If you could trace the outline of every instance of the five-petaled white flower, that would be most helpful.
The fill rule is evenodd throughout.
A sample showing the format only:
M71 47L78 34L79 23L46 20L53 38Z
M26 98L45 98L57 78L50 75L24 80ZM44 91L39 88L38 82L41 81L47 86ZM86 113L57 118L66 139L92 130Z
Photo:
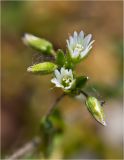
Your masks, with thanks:
M92 36L93 35L89 34L86 36L84 36L84 32L82 30L79 34L75 31L72 38L72 36L69 37L69 40L67 40L67 47L70 55L72 59L79 60L83 59L88 53L91 49L92 47L93 42L94 44L94 40L91 41Z
M60 87L61 88L65 91L67 91L73 88L75 83L75 80L73 76L72 70L70 68L69 70L62 67L60 71L59 70L55 70L54 72L55 76L55 78L54 78L50 81L56 85L56 87Z

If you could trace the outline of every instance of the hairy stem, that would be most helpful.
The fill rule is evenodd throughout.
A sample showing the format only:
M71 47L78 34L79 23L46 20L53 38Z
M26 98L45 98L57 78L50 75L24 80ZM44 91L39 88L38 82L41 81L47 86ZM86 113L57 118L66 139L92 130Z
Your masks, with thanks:
M66 94L63 93L62 95L58 97L54 103L49 110L46 115L47 118L51 115L57 105L60 101Z
M80 93L82 93L87 99L89 96L85 91L81 90L80 89Z
M20 159L24 156L28 154L29 154L33 153L36 149L42 142L40 138L41 137L37 137L35 138L26 144L21 148L17 150L14 154L7 158L5 159L8 160L15 160Z
M31 141L26 144L21 148L17 150L14 154L9 157L6 158L6 160L15 160L19 159L25 155L29 153L32 153L42 142L41 138L39 137L37 137L35 138ZM61 94L63 95L59 96L51 107L49 111L47 112L46 117L48 118L52 113L57 105L60 101L66 94Z
M53 50L51 50L51 53L53 57L56 57L56 52Z

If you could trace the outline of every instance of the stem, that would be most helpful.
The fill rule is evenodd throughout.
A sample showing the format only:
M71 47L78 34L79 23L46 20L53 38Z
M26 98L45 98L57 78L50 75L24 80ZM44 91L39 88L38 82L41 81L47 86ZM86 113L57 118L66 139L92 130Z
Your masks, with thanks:
M57 105L60 101L66 94L63 93L62 95L58 97L54 103L49 110L46 115L47 118L50 116Z
M35 138L31 141L26 144L21 148L17 150L14 154L7 158L5 159L8 160L15 160L19 159L24 156L30 153L33 153L36 149L41 143L42 142L40 138L41 137L37 137Z
M53 50L51 50L51 55L52 53L53 57L56 57L56 52Z
M7 158L5 159L8 160L16 160L20 158L29 153L32 153L42 142L41 138L39 137L34 138L32 141L31 141L26 144L21 148L17 150L14 154ZM59 96L51 107L49 111L47 112L46 117L48 118L52 113L56 106L60 101L66 94L61 94L63 95Z
M80 93L82 93L87 99L89 96L85 91L81 90L80 89Z
M85 92L82 90L80 90L80 94L81 93L87 98L90 96ZM102 107L105 103L105 101L101 100L100 103Z

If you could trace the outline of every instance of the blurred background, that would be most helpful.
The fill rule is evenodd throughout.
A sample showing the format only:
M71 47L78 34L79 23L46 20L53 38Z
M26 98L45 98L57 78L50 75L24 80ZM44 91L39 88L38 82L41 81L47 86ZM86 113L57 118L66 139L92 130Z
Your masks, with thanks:
M87 110L83 101L81 102L68 97L66 97L61 101L59 105L66 127L64 131L61 145L55 150L56 154L55 158L90 159L122 159L122 61L123 63L122 48L123 44L122 39L123 29L122 31L123 5L121 1L73 1L23 1L2 1L1 6L2 11L1 22L2 31L1 40L1 51L2 57L1 65L2 69L1 78L2 82L1 89L2 90L1 97L2 108L1 109L1 143L2 155L3 157L10 154L37 135L39 128L39 121L62 91L56 89L50 90L53 86L50 81L52 75L42 76L38 76L32 75L26 72L28 66L32 65L35 51L33 51L22 43L22 36L27 32L46 39L52 42L55 49L62 48L64 51L66 47L66 40L73 31L79 31L83 30L86 34L91 33L95 42L91 54L82 62L78 65L76 69L79 75L86 75L90 77L89 83L85 89L87 91L96 96L101 96L106 102L104 106L105 113L106 115L107 127L104 127L98 124L91 116ZM94 87L98 91L94 93Z

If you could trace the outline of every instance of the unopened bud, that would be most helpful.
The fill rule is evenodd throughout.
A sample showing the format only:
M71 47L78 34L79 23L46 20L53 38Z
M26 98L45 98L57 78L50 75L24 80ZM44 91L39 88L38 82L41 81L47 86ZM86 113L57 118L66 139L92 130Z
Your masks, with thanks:
M44 39L42 39L30 34L25 34L23 38L22 39L25 45L26 44L28 46L29 46L39 51L42 51L44 53L45 52L50 53L50 52L52 49L52 44L46 40Z
M37 73L42 75L43 74L48 74L52 73L56 68L57 70L57 65L53 63L49 62L44 62L42 63L36 64L27 68L27 71L32 73L36 73L37 75Z
M86 101L86 105L89 111L96 120L103 125L106 126L106 122L105 121L103 108L98 100L94 97L88 97Z

